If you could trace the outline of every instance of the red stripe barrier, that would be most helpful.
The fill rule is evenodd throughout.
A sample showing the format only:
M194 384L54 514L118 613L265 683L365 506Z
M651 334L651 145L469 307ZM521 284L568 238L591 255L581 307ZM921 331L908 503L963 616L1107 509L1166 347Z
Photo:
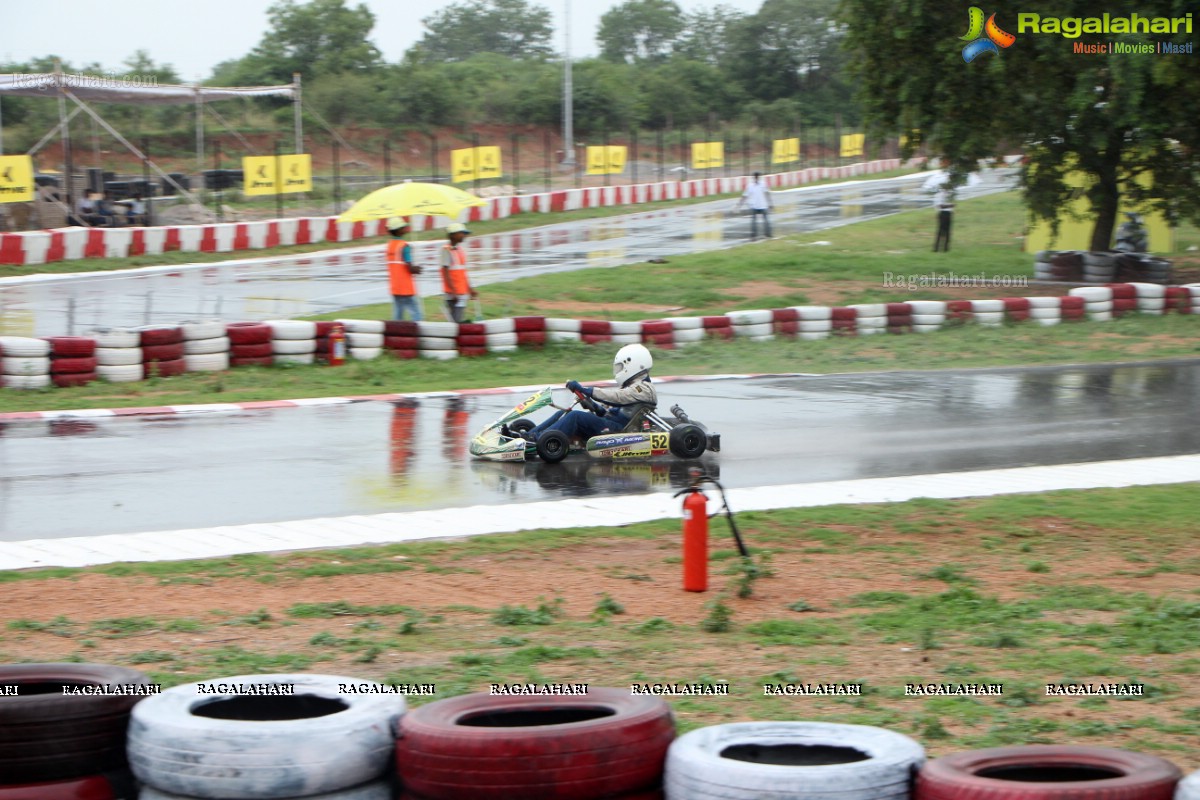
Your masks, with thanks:
M16 234L0 234L0 264L20 265L24 264L24 260L23 237Z
M104 230L100 229L89 229L87 241L84 250L84 256L91 258L93 257L98 258L105 256Z

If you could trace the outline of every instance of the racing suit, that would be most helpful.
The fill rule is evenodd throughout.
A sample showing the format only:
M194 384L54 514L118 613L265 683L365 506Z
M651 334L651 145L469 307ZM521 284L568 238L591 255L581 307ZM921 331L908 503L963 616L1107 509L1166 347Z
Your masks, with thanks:
M569 437L587 439L602 433L621 431L640 409L654 410L657 403L656 393L648 375L644 373L635 376L625 387L589 387L584 390L595 400L612 408L602 417L585 410L559 411L529 432L533 441L545 430L553 428L561 431Z

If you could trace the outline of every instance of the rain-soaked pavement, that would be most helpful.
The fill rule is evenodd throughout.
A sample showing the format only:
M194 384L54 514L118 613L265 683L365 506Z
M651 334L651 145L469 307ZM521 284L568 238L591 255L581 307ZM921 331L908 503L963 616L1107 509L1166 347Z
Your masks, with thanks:
M234 413L0 424L0 541L203 527L354 514L673 490L685 484L689 464L668 458L649 463L607 463L578 455L559 465L473 462L465 449L471 435L523 398L514 394L457 399L437 398L406 406L381 402ZM1200 395L1200 363L1183 361L1138 365L840 375L666 384L659 391L664 407L679 402L691 416L723 434L723 452L704 456L703 466L730 488L1200 453L1200 426L1195 425L1195 398Z
M220 263L147 268L105 273L49 275L0 279L0 333L39 336L78 334L96 327L178 323L183 320L214 317L231 321L285 318L329 312L370 303L388 302L382 247L372 245L291 257L234 259ZM473 281L479 285L539 274L618 265L742 245L750 238L749 216L729 216L735 201L727 199L699 204L525 229L511 233L474 236L468 240ZM773 233L780 235L820 230L930 205L930 194L922 189L927 173L899 178L859 181L774 192ZM1012 189L1016 174L1012 169L988 171L979 184L961 189L959 197L966 198ZM417 263L435 265L440 241L414 243ZM417 286L422 295L440 292L437 270L428 268Z

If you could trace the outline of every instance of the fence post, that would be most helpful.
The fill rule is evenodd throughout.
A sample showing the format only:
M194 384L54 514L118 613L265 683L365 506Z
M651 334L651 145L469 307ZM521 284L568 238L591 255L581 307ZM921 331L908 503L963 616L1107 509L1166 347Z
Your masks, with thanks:
M339 213L340 199L340 164L339 143L336 137L332 140L333 172L333 190L334 210L333 212L335 216Z
M631 163L630 169L631 183L636 185L638 176L638 142L637 129L635 128L630 130L630 142L629 151Z
M391 161L390 140L385 138L383 145L384 169L385 186L387 185L391 185Z
M436 183L438 180L437 167L438 169L438 141L435 135L430 134L431 146L430 152L431 156L431 181Z
M214 185L218 183L223 183L222 177L219 177L221 148L219 139L214 139L214 164L213 181L214 187L209 188L214 200L214 209L218 223L223 221L223 210Z
M544 177L545 193L551 192L551 167L550 148L551 146L549 129L545 129L543 139L544 163Z
M280 144L277 139L274 143L275 190L276 206L276 219L282 218L283 214L282 208L283 196L281 189L281 180L282 176L280 152Z
M146 188L145 207L145 217L143 224L149 226L153 226L153 206L154 188L150 182L149 153L149 142L148 137L143 137L142 145L143 161L143 182Z

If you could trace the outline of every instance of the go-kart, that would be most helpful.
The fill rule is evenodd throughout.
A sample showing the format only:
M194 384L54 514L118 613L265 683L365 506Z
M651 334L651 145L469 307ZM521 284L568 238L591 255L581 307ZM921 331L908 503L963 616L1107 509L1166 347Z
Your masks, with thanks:
M490 424L472 439L468 450L474 456L491 461L521 461L536 458L548 463L558 463L571 453L584 451L594 458L643 458L670 454L681 459L697 459L707 451L720 451L720 435L708 431L701 423L693 421L677 404L671 408L672 417L665 418L652 410L640 409L620 431L599 434L584 441L571 441L563 432L552 429L543 431L535 443L519 437L536 426L528 415L546 407L567 411L579 405L601 416L607 415L608 407L581 392L574 392L575 402L565 407L554 403L554 387L545 387ZM502 431L505 426L517 436L505 436Z

